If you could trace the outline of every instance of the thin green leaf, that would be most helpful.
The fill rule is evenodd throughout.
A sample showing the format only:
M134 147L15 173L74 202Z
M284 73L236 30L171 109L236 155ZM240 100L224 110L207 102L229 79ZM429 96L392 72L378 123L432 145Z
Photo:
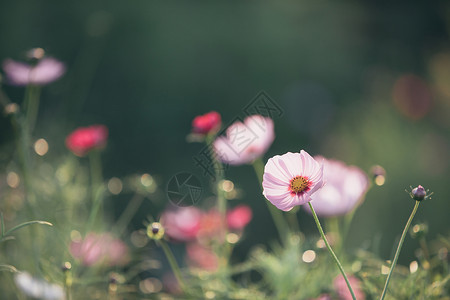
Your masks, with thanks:
M18 270L13 266L12 265L0 264L0 271L7 271L14 272L18 272Z
M5 236L1 238L0 241L1 242L10 240L14 240L16 238L13 236L6 236L5 238Z
M0 220L1 224L0 222L1 230L1 238L3 238L5 234L5 228L3 214L1 211L0 216Z
M4 235L5 236L6 236L17 230L29 225L37 224L44 225L53 226L53 224L49 222L43 221L30 221L18 225L7 231Z

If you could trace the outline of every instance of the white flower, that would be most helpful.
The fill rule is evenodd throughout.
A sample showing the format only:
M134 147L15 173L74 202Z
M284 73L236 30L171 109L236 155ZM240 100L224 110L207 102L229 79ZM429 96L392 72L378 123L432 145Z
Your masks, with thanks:
M27 272L20 272L15 275L14 279L17 286L23 293L30 297L41 299L50 300L65 300L65 295L63 287L59 286L60 285L50 283L42 279L38 279L33 277Z

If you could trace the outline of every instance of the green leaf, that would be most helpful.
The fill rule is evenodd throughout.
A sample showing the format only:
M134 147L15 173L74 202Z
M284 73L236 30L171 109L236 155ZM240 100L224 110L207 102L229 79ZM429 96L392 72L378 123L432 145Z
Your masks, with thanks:
M5 264L0 264L0 271L9 271L14 273L19 271L14 267L15 266Z
M13 232L22 228L29 225L37 224L44 225L53 226L53 224L49 222L45 221L30 221L18 225L7 231L3 236L4 237L9 235Z

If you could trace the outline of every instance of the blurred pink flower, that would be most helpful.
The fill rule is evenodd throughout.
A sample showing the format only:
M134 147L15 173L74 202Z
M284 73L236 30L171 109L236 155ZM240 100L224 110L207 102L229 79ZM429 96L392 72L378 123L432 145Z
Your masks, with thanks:
M225 224L221 220L220 213L215 209L211 209L207 212L204 212L202 216L198 237L200 239L207 240L211 238L216 238L223 239L225 231L224 228Z
M220 114L214 111L211 111L211 112L195 117L192 123L193 131L194 133L205 134L215 132L219 130L221 125L221 118Z
M327 217L343 215L353 210L361 201L368 188L369 184L367 175L360 169L354 166L348 166L344 163L340 161L326 159L320 156L316 156L315 159L319 161L323 161L323 167L324 179L327 184L321 189L311 196L315 210L317 215ZM305 210L311 212L308 205L304 205Z
M327 294L323 294L321 295L317 298L309 299L312 300L332 300L331 296Z
M323 171L323 165L321 165L305 151L301 149L300 153L293 153L289 152L283 155L277 155L269 159L265 167L263 179L263 195L275 206L279 209L285 211L289 211L295 206L304 204L311 201L311 196L324 186Z
M210 271L215 271L218 267L218 258L216 254L209 248L198 243L190 243L186 245L186 251L189 263L191 264L191 266L203 269Z
M65 72L65 67L63 63L51 57L46 57L38 61L36 65L31 65L24 63L15 61L11 59L7 59L3 62L3 66L8 82L13 85L24 86L29 84L38 85L44 85L52 82L60 78Z
M195 239L197 236L201 226L202 215L203 215L202 211L197 208L193 207L185 207L183 208L179 208L167 210L162 214L160 221L164 228L167 235L171 238L175 240L182 241L189 241Z
M275 138L273 121L260 115L253 115L246 118L243 123L239 121L232 124L226 131L226 137L222 136L217 138L213 143L214 149L217 155L218 159L225 163L233 165L239 165L249 163L262 156L268 149Z
M117 265L123 265L127 263L129 259L127 245L120 240L115 238L109 233L98 234L94 233L89 233L82 241L72 241L69 247L70 252L74 258L81 260L82 264L88 266L99 264L104 264L112 266Z
M249 206L243 205L239 205L227 212L227 224L229 229L232 229L241 230L251 221L252 217L252 211Z
M353 299L345 281L344 277L340 274L335 278L333 283L335 292L336 292L339 297L340 300L351 300ZM351 286L355 295L356 299L361 300L365 300L365 296L361 289L361 283L359 279L353 276L347 276Z
M93 125L88 127L81 127L72 132L66 139L66 145L68 149L78 156L85 156L90 150L95 149L99 149L103 148L106 144L108 135L108 130L106 126L102 125Z

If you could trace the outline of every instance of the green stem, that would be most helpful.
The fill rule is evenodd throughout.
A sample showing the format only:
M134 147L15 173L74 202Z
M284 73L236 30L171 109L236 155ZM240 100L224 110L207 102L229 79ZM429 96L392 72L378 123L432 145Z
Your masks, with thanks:
M117 233L118 236L121 236L125 230L127 226L134 216L138 210L144 198L143 196L137 193L136 193L129 202L127 206L114 227L116 228L113 231Z
M39 109L40 93L40 87L38 86L32 85L28 85L26 89L26 92L24 108L26 111L26 116L28 128L29 133L31 134L34 128L36 121Z
M284 242L285 242L288 232L288 227L283 217L283 213L274 206L267 200L265 200L274 223L279 235L280 239ZM262 187L264 169L264 165L262 160L258 157L252 164L261 186Z
M185 288L185 284L182 278L180 269L172 252L165 241L166 240L160 239L162 240L157 241L161 246L169 263L174 274L183 292Z
M102 176L101 159L99 151L94 150L89 153L89 158L91 178L91 195L92 205L88 223L88 231L92 229L93 226L96 219L100 218L100 222L103 216L101 214L98 218L98 214L101 209L102 203L102 180L103 182Z
M209 153L210 153L213 164L215 175L215 180L217 196L217 208L221 217L222 224L226 224L226 209L227 205L223 189L220 185L221 185L224 178L223 166L221 162L217 158L217 156L213 148L213 143L215 136L214 134L208 134L205 139L206 145L209 149Z
M224 170L223 166L221 162L218 158L213 147L213 142L215 138L215 133L211 134L208 134L205 139L206 147L207 145L212 161L215 174L215 185L217 196L217 209L219 213L220 219L222 225L223 235L223 242L225 242L228 230L227 229L226 215L227 209L227 202L224 191L222 186L224 178ZM221 243L215 247L215 251L221 258L219 262L221 268L226 268L228 264L228 260L232 249L230 244L226 243L225 244Z
M392 262L390 270L387 277L383 291L381 295L380 300L383 300L387 291L387 290L391 276L396 265L400 252L405 238L410 226L413 219L419 206L420 202L421 201L416 201L415 205L411 214L408 220L404 229L397 248L394 258Z
M326 246L332 257L335 261L339 269L345 280L352 297L353 300L356 300L356 298L352 288L345 272L339 260L329 244L327 240L319 220L311 203L312 202L308 202L315 221L318 229L322 238L325 243Z

